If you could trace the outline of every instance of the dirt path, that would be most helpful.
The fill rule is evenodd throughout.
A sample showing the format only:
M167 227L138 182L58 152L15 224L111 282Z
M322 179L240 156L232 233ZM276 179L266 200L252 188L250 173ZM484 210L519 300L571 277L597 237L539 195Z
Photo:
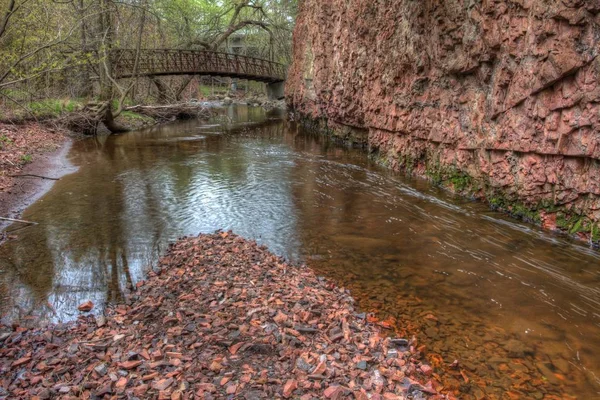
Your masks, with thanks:
M148 280L140 283L126 302L108 309L105 316L86 316L71 324L31 330L0 326L0 397L23 398L103 398L108 396L112 398L209 399L274 399L278 398L311 399L443 399L448 397L437 394L438 380L432 368L422 362L417 341L400 338L393 340L383 334L385 324L354 309L354 301L347 291L317 276L307 267L290 265L256 244L228 232L181 240L170 248L167 255L160 260L157 272L150 272ZM79 309L93 311L93 305L84 303Z
M65 159L71 144L71 140L65 132L54 130L37 123L29 123L24 125L12 125L0 124L0 217L18 217L23 210L47 191L55 181L32 176L21 176L24 175L35 175L58 178L75 170ZM0 221L0 229L8 224L4 221Z

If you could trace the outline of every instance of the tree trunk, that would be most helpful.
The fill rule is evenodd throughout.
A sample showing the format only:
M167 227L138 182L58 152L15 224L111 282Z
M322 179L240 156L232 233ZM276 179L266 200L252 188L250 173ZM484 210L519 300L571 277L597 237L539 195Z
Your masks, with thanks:
M89 98L92 94L93 86L90 78L89 67L87 62L79 68L77 88L76 97L80 97ZM79 0L79 5L77 10L81 21L81 34L80 38L81 42L81 50L82 54L86 54L89 50L88 45L88 41L87 24L84 17L84 0Z
M109 11L109 7L108 0L100 0L101 10L98 21L101 35L104 35L105 40L98 44L101 47L106 47L104 50L104 54L108 55L112 46L113 38L113 29L112 25L111 14ZM112 95L113 93L109 75L112 73L112 68L110 60L109 58L104 61L106 64L105 68L99 68L100 82L100 100L106 101L112 99ZM98 54L102 54L101 50Z
M175 94L175 101L180 102L182 98L182 95L185 89L187 88L194 77L194 75L190 75L190 76L185 77L183 81L177 90Z
M157 102L160 104L167 104L168 102L168 89L166 85L158 78L154 76L150 76L149 79L155 84L157 91Z
M126 127L120 125L116 123L113 116L111 104L106 102L106 106L102 108L104 108L104 112L102 116L102 121L108 130L113 134L120 133L128 132L130 129Z

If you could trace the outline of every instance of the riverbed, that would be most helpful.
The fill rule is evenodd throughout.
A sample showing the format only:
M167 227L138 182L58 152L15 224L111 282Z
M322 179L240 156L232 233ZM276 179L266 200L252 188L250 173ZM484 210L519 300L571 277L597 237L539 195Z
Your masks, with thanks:
M266 113L260 108L233 106L221 109L211 120L178 122L119 135L91 138L74 142L67 159L79 170L55 183L52 189L23 213L23 218L40 224L10 233L17 237L0 248L0 311L5 321L19 319L36 323L68 321L78 317L77 305L89 299L98 305L122 300L173 241L182 236L224 229L255 240L293 262L305 262L319 273L351 289L361 308L395 324L403 335L416 335L447 388L461 392L463 398L500 398L510 391L519 398L600 398L600 254L581 243L543 231L489 210L486 205L449 195L423 181L407 179L373 163L363 150L346 147L302 130L279 113Z

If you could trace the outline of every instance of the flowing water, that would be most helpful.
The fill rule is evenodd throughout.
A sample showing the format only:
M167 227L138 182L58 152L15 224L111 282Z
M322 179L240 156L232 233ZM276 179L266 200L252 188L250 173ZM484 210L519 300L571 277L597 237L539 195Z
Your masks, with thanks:
M69 157L79 171L58 181L52 190L26 210L22 218L37 221L41 224L11 233L17 237L0 248L0 312L5 320L34 316L36 320L63 321L77 317L77 305L88 299L97 304L117 301L140 279L170 242L181 236L226 229L256 240L286 258L306 264L351 289L362 309L395 321L402 334L417 336L431 362L442 374L443 385L463 398L600 398L600 254L581 245L491 212L485 205L455 198L420 181L409 180L372 164L364 152L340 146L306 132L276 115L266 115L262 109L239 107L224 108L209 122L193 121L181 122L115 136L92 138L75 142ZM459 363L456 369L446 367L456 359Z

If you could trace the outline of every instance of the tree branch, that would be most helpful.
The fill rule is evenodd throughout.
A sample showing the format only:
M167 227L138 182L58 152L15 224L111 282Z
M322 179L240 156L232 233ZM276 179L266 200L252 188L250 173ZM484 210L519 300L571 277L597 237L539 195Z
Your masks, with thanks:
M26 3L30 0L23 0L21 4L16 4L16 0L10 0L7 10L0 24L0 38L5 34L7 29L10 18Z
M78 24L72 27L66 34L65 36L61 38L61 33L59 32L55 39L45 44L40 46L33 50L23 55L12 64L0 77L0 86L7 86L2 83L20 63L44 50L58 45L65 42L72 36L75 31L79 26ZM85 16L81 21L82 23L84 19L92 16L95 14Z
M195 39L185 43L185 47L189 47L193 45L198 45L203 47L207 50L212 50L212 47L208 42L197 39Z
M234 25L228 27L228 29L217 39L215 41L212 46L212 49L215 50L224 42L234 33L242 29L247 26L251 25L260 27L266 31L271 35L273 34L270 29L268 24L260 21L252 20L243 20Z
M4 16L0 25L0 37L2 37L6 31L7 26L11 16L13 15L15 8L15 0L11 0L8 6L8 8Z

